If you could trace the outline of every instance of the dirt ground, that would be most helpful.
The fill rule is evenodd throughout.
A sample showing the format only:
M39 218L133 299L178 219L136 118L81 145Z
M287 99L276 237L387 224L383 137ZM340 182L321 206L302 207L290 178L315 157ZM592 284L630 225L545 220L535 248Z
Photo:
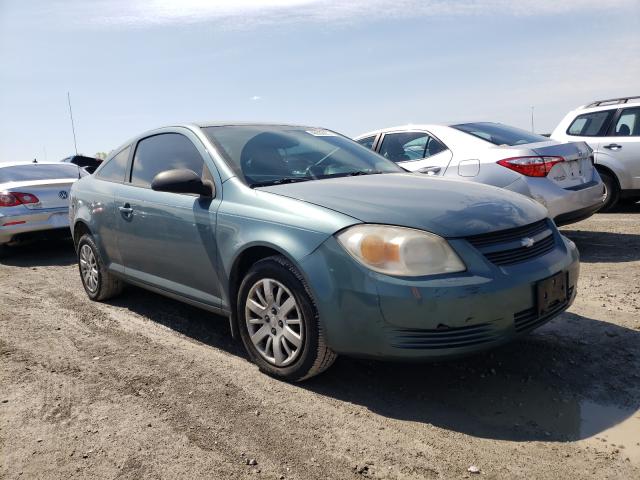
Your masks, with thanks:
M421 365L378 363L340 358L328 372L303 384L289 385L260 374L229 336L227 322L208 313L130 286L120 298L105 304L90 302L82 289L70 242L20 248L0 263L0 478L207 478L211 479L260 478L270 479L445 478L640 478L640 209L638 205L618 214L601 214L562 230L578 244L583 261L577 301L566 313L525 338L487 354L448 363ZM479 474L467 472L471 465L481 470Z

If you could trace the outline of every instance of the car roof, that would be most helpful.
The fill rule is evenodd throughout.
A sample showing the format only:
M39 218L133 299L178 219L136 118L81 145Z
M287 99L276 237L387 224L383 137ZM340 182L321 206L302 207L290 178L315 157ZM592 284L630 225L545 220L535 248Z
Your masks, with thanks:
M601 100L593 102L577 107L574 111L587 112L609 110L614 109L636 107L640 107L640 97L623 97L619 98L606 100Z
M277 126L290 127L313 128L321 128L317 126L301 125L297 124L274 122L262 122L240 121L217 121L212 121L194 122L189 125L183 125L186 126L192 126L194 125L200 128L212 127L231 126Z
M353 138L362 138L375 135L381 133L393 131L418 130L430 130L434 128L450 127L457 125L472 123L502 123L483 120L468 120L466 121L456 121L437 123L414 123L378 129L374 130L358 135Z

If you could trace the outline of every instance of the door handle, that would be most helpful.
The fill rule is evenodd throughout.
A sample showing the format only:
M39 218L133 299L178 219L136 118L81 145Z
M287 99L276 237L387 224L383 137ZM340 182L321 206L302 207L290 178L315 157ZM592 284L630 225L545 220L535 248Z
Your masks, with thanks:
M118 207L119 210L123 216L128 218L132 216L133 212L133 208L131 208L130 204L127 203L122 206Z
M425 167L417 170L420 174L421 173L429 175L435 175L439 173L441 169L441 167L436 166L433 166L429 167Z
M612 150L618 150L622 148L622 145L611 143L613 144L606 145L602 147L605 148Z

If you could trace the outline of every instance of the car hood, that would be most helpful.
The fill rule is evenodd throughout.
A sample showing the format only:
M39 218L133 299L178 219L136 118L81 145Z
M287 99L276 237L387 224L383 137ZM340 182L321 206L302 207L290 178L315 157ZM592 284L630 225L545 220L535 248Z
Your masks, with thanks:
M363 222L396 225L424 230L449 238L473 235L525 225L539 220L547 216L547 211L542 205L522 195L497 188L476 183L428 177L421 174L409 174L399 173L336 178L265 187L260 186L259 190L304 201L348 215Z

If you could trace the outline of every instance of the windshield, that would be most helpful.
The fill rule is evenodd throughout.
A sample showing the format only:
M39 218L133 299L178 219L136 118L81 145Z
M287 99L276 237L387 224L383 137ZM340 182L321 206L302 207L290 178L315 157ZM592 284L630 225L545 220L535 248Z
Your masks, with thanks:
M452 127L499 146L503 145L512 146L532 143L545 142L549 141L549 138L540 135L534 134L518 128L497 123L485 122L471 123L452 125Z
M207 127L203 129L211 140L219 149L232 169L252 187L344 176L403 172L403 169L375 153L347 138L328 130L316 128L283 126L221 126L219 127Z
M80 172L77 166L72 164L62 164L56 165L32 163L34 164L19 165L4 167L0 166L0 183L24 181L33 181L55 179L79 178Z

